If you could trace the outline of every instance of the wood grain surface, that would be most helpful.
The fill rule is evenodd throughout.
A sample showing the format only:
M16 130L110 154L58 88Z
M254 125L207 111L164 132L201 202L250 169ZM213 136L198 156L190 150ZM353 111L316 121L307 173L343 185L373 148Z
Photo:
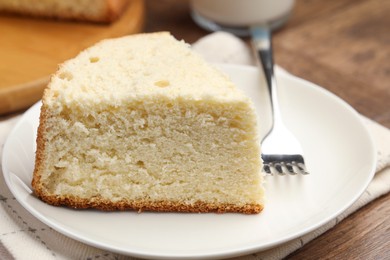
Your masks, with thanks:
M121 36L141 31L144 18L144 0L134 0L129 2L128 8L119 19L111 24L97 24L85 22L58 21L51 19L44 19L2 14L0 16L0 115L29 107L40 99L51 74L57 70L58 64L74 56L80 51L102 39Z
M275 59L277 63L295 75L313 82L334 93L346 101L362 114L390 128L390 0L342 0L334 1L312 0L297 0L293 15L287 25L274 34ZM341 222L337 226L290 255L288 259L390 259L390 193L359 210ZM146 3L147 17L145 30L149 32L165 30L171 31L174 36L191 43L208 33L195 25L190 16L188 1L180 0L148 0Z

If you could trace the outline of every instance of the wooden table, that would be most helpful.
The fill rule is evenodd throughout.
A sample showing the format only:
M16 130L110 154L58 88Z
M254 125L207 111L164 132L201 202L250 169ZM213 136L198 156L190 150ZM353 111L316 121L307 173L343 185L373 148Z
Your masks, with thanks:
M297 0L292 18L285 27L275 33L274 42L276 62L292 73L317 84L336 94L347 102L362 114L390 128L390 0L340 0L334 1L312 0ZM288 259L390 259L390 193L371 203L350 216L335 227L288 257ZM188 2L184 0L148 0L146 4L147 12L145 31L170 31L176 37L191 43L208 33L196 26L190 17L189 12Z

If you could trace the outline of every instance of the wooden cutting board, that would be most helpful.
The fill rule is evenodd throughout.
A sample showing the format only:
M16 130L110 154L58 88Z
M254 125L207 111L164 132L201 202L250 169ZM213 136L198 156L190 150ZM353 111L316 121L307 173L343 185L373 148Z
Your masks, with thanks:
M82 50L103 39L141 32L144 18L144 0L131 0L122 17L112 24L101 24L68 22L8 15L0 15L0 115L27 108L42 98L43 90L47 84L51 74L57 70L58 64L76 55Z

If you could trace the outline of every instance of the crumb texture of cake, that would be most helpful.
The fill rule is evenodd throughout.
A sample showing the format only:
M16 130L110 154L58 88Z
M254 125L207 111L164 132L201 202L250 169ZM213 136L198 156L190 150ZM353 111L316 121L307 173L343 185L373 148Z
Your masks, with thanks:
M175 40L168 32L135 35L103 41L84 51L75 58L64 63L53 76L44 94L38 131L36 161L32 185L37 196L48 203L55 205L65 205L76 208L96 208L106 210L120 210L129 209L140 210L198 212L228 212L259 213L263 207L263 194L260 151L254 107L250 100L222 73L202 60L185 42Z
M129 0L0 0L0 11L5 12L19 14L36 16L50 18L55 18L86 21L99 22L110 22L118 18L122 12L128 1Z

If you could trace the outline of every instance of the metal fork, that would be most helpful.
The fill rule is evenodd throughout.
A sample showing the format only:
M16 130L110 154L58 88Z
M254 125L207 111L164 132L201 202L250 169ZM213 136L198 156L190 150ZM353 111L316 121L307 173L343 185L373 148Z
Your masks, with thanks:
M280 175L291 174L291 175L300 174L306 174L310 173L306 169L301 146L296 138L284 125L281 117L276 90L276 81L274 76L271 34L269 27L263 26L250 27L250 32L252 43L256 56L261 63L266 80L271 103L271 108L273 121L271 128L267 134L263 139L261 143L262 149L263 171L268 174L276 173Z

